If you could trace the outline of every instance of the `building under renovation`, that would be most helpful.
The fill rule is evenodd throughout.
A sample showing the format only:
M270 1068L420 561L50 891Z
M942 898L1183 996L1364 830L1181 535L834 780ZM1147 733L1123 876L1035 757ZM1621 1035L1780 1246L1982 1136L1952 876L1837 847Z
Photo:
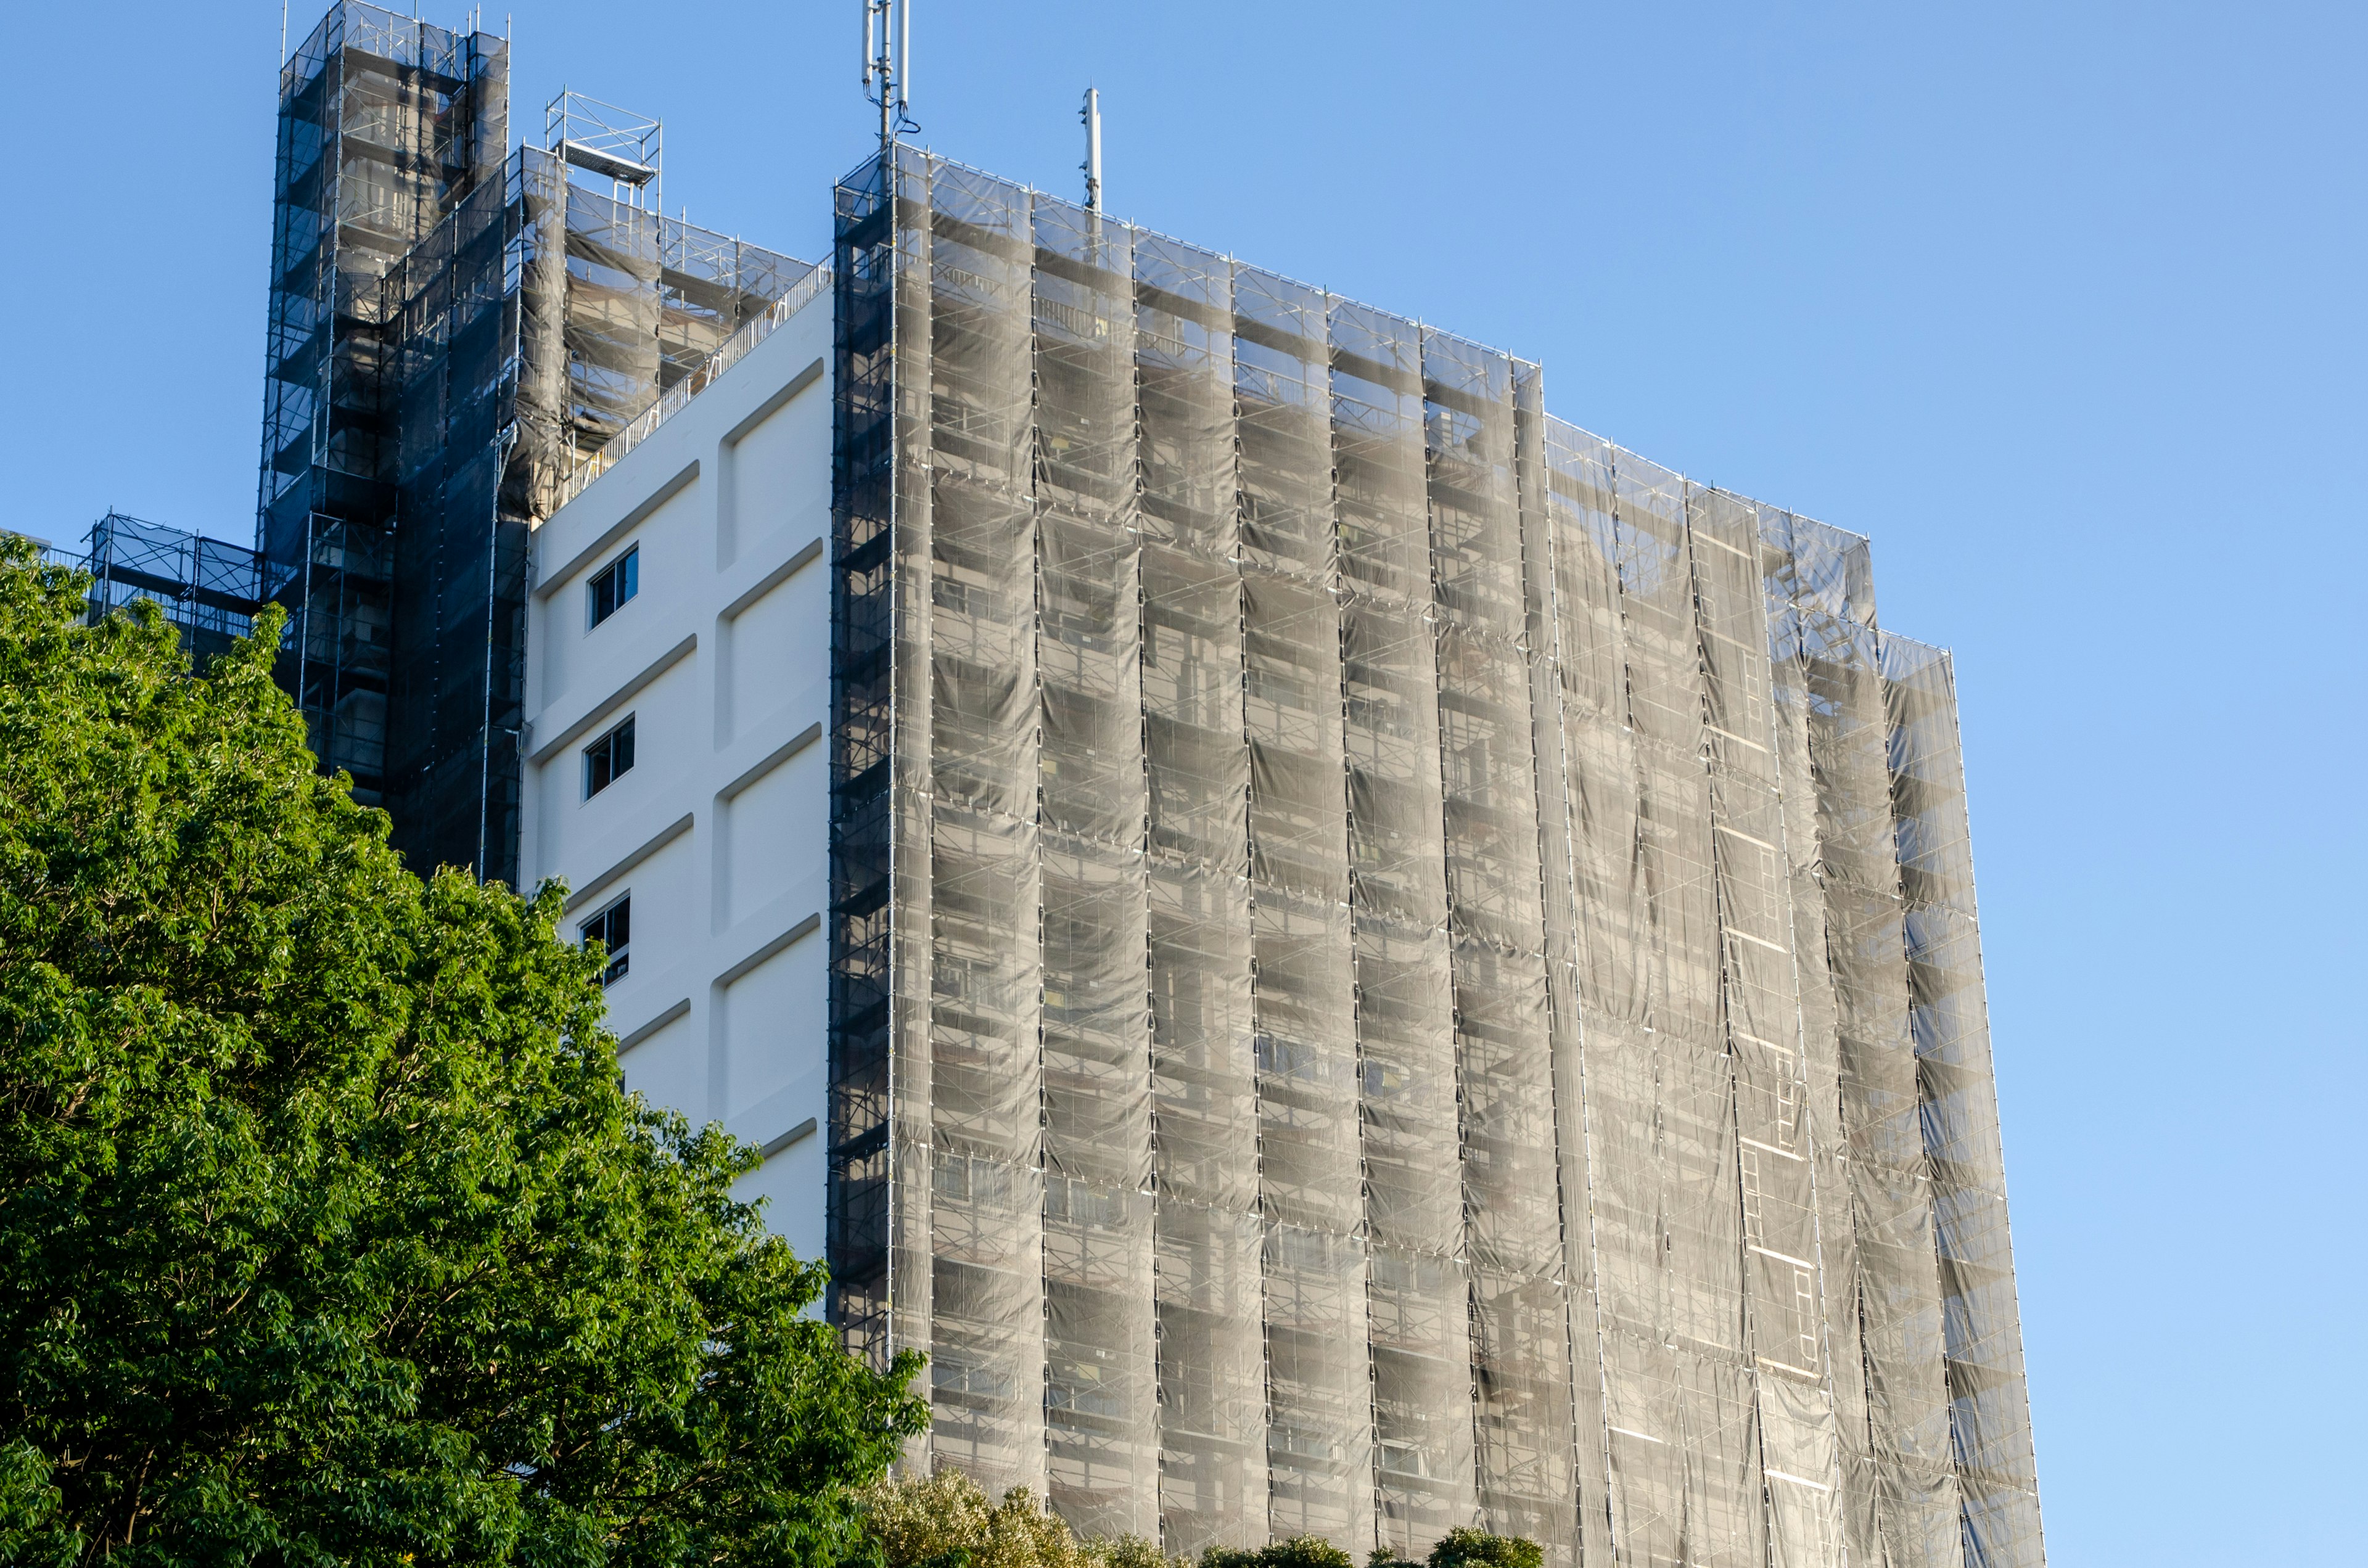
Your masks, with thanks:
M293 612L283 665L324 758L391 812L412 860L569 886L570 921L604 949L628 1081L766 1152L743 1190L833 1273L828 1310L860 1355L923 1350L934 1426L911 1460L1036 1489L1084 1530L1149 1534L1173 1553L1307 1533L1414 1557L1459 1524L1532 1537L1555 1564L2001 1566L2043 1561L1950 658L1878 621L1865 539L1683 477L1554 417L1539 365L894 142L836 188L836 254L822 269L661 217L657 125L569 96L551 106L541 148L509 146L506 45L347 0L283 70L258 591Z
M356 1L336 5L281 68L257 554L264 558L264 596L288 605L293 621L285 670L325 765L348 770L361 797L392 812L397 845L422 864L456 863L495 879L515 880L527 533L556 503L563 478L812 268L662 214L659 124L570 93L549 106L543 148L508 145L507 41L483 32L451 32Z
M1170 1548L1301 1531L1410 1553L1472 1519L1545 1542L1557 1562L2037 1563L2040 1541L1949 656L1878 627L1864 540L1680 477L1548 415L1538 366L964 168L902 150L837 192L829 1212L836 1311L857 1344L933 1355L931 1460L1035 1485L1095 1529L1163 1530Z

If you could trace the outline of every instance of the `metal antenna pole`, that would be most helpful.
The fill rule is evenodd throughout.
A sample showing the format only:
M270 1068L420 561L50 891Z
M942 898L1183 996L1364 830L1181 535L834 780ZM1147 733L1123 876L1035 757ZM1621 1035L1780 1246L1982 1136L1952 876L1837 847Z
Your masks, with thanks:
M883 159L892 156L894 139L894 62L893 51L894 25L893 0L879 0L880 33L879 48L880 68L880 134Z
M862 0L862 55L864 89L880 108L880 138L883 159L892 156L898 127L908 100L908 72L911 0Z
M1102 164L1101 128L1098 89L1090 86L1086 93L1080 117L1087 131L1087 157L1083 168L1086 175L1086 207L1090 211L1098 213L1101 210Z

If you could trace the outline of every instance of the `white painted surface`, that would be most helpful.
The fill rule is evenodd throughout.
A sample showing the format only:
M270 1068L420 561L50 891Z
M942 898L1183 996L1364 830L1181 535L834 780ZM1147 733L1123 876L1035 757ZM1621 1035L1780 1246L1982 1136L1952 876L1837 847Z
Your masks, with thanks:
M725 988L722 997L725 1120L729 1131L753 1141L769 1141L817 1111L823 1085L823 1062L795 1045L805 1019L824 1017L825 975L823 939L818 932L772 956Z
M812 1119L825 1125L825 936L816 927L782 942L827 904L827 742L784 749L812 726L828 727L830 297L824 292L536 531L532 545L521 868L529 884L557 878L582 895L568 926L623 895L632 897L631 971L609 989L610 1027L631 1044L621 1058L628 1086L700 1123L714 1119L762 1147ZM741 1197L767 1199L767 1221L807 1258L824 1249L824 1138L816 1132L784 1147L740 1184ZM591 800L583 798L583 747L631 713L636 722L636 766ZM596 628L588 625L589 578L637 545L639 594Z
M723 687L728 696L720 722L726 735L762 726L787 708L810 709L817 699L827 709L827 655L817 678L803 678L803 654L813 634L803 578L825 574L825 563L818 562L765 593L728 623L720 650L728 667Z
M827 875L827 745L819 740L773 767L724 805L719 815L718 850L714 873L722 893L723 925L743 923L785 896L822 883Z

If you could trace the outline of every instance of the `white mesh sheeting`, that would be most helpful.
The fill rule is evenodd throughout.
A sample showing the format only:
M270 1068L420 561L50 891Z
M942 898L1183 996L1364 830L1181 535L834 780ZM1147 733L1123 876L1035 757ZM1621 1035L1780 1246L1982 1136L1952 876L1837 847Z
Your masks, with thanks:
M909 151L895 171L896 658L897 1035L894 1175L891 1340L930 1348L939 1421L919 1458L1032 1483L1087 1530L1159 1530L1171 1552L1303 1533L1418 1556L1447 1528L1474 1522L1538 1539L1556 1563L2036 1562L2036 1517L1947 660L1875 630L1862 542L1698 485L1543 415L1534 366Z

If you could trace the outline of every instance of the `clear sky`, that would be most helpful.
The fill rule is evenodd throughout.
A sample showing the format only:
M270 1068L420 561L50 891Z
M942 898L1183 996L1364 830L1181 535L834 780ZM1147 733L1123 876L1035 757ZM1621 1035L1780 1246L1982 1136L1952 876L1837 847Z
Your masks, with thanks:
M1081 89L1102 88L1111 211L1543 362L1550 407L1668 466L1873 536L1884 622L1956 650L2047 1539L2058 1565L2362 1561L2362 10L2328 5L1804 5L991 4L920 0L915 109L936 150L1052 190L1076 192ZM252 533L279 9L266 0L162 6L127 0L103 8L22 5L10 12L11 115L20 148L4 275L0 525L70 540L108 506L233 538ZM867 154L853 5L492 0L516 6L514 123L540 136L542 103L564 83L666 119L668 208L810 259L827 250L829 180Z

